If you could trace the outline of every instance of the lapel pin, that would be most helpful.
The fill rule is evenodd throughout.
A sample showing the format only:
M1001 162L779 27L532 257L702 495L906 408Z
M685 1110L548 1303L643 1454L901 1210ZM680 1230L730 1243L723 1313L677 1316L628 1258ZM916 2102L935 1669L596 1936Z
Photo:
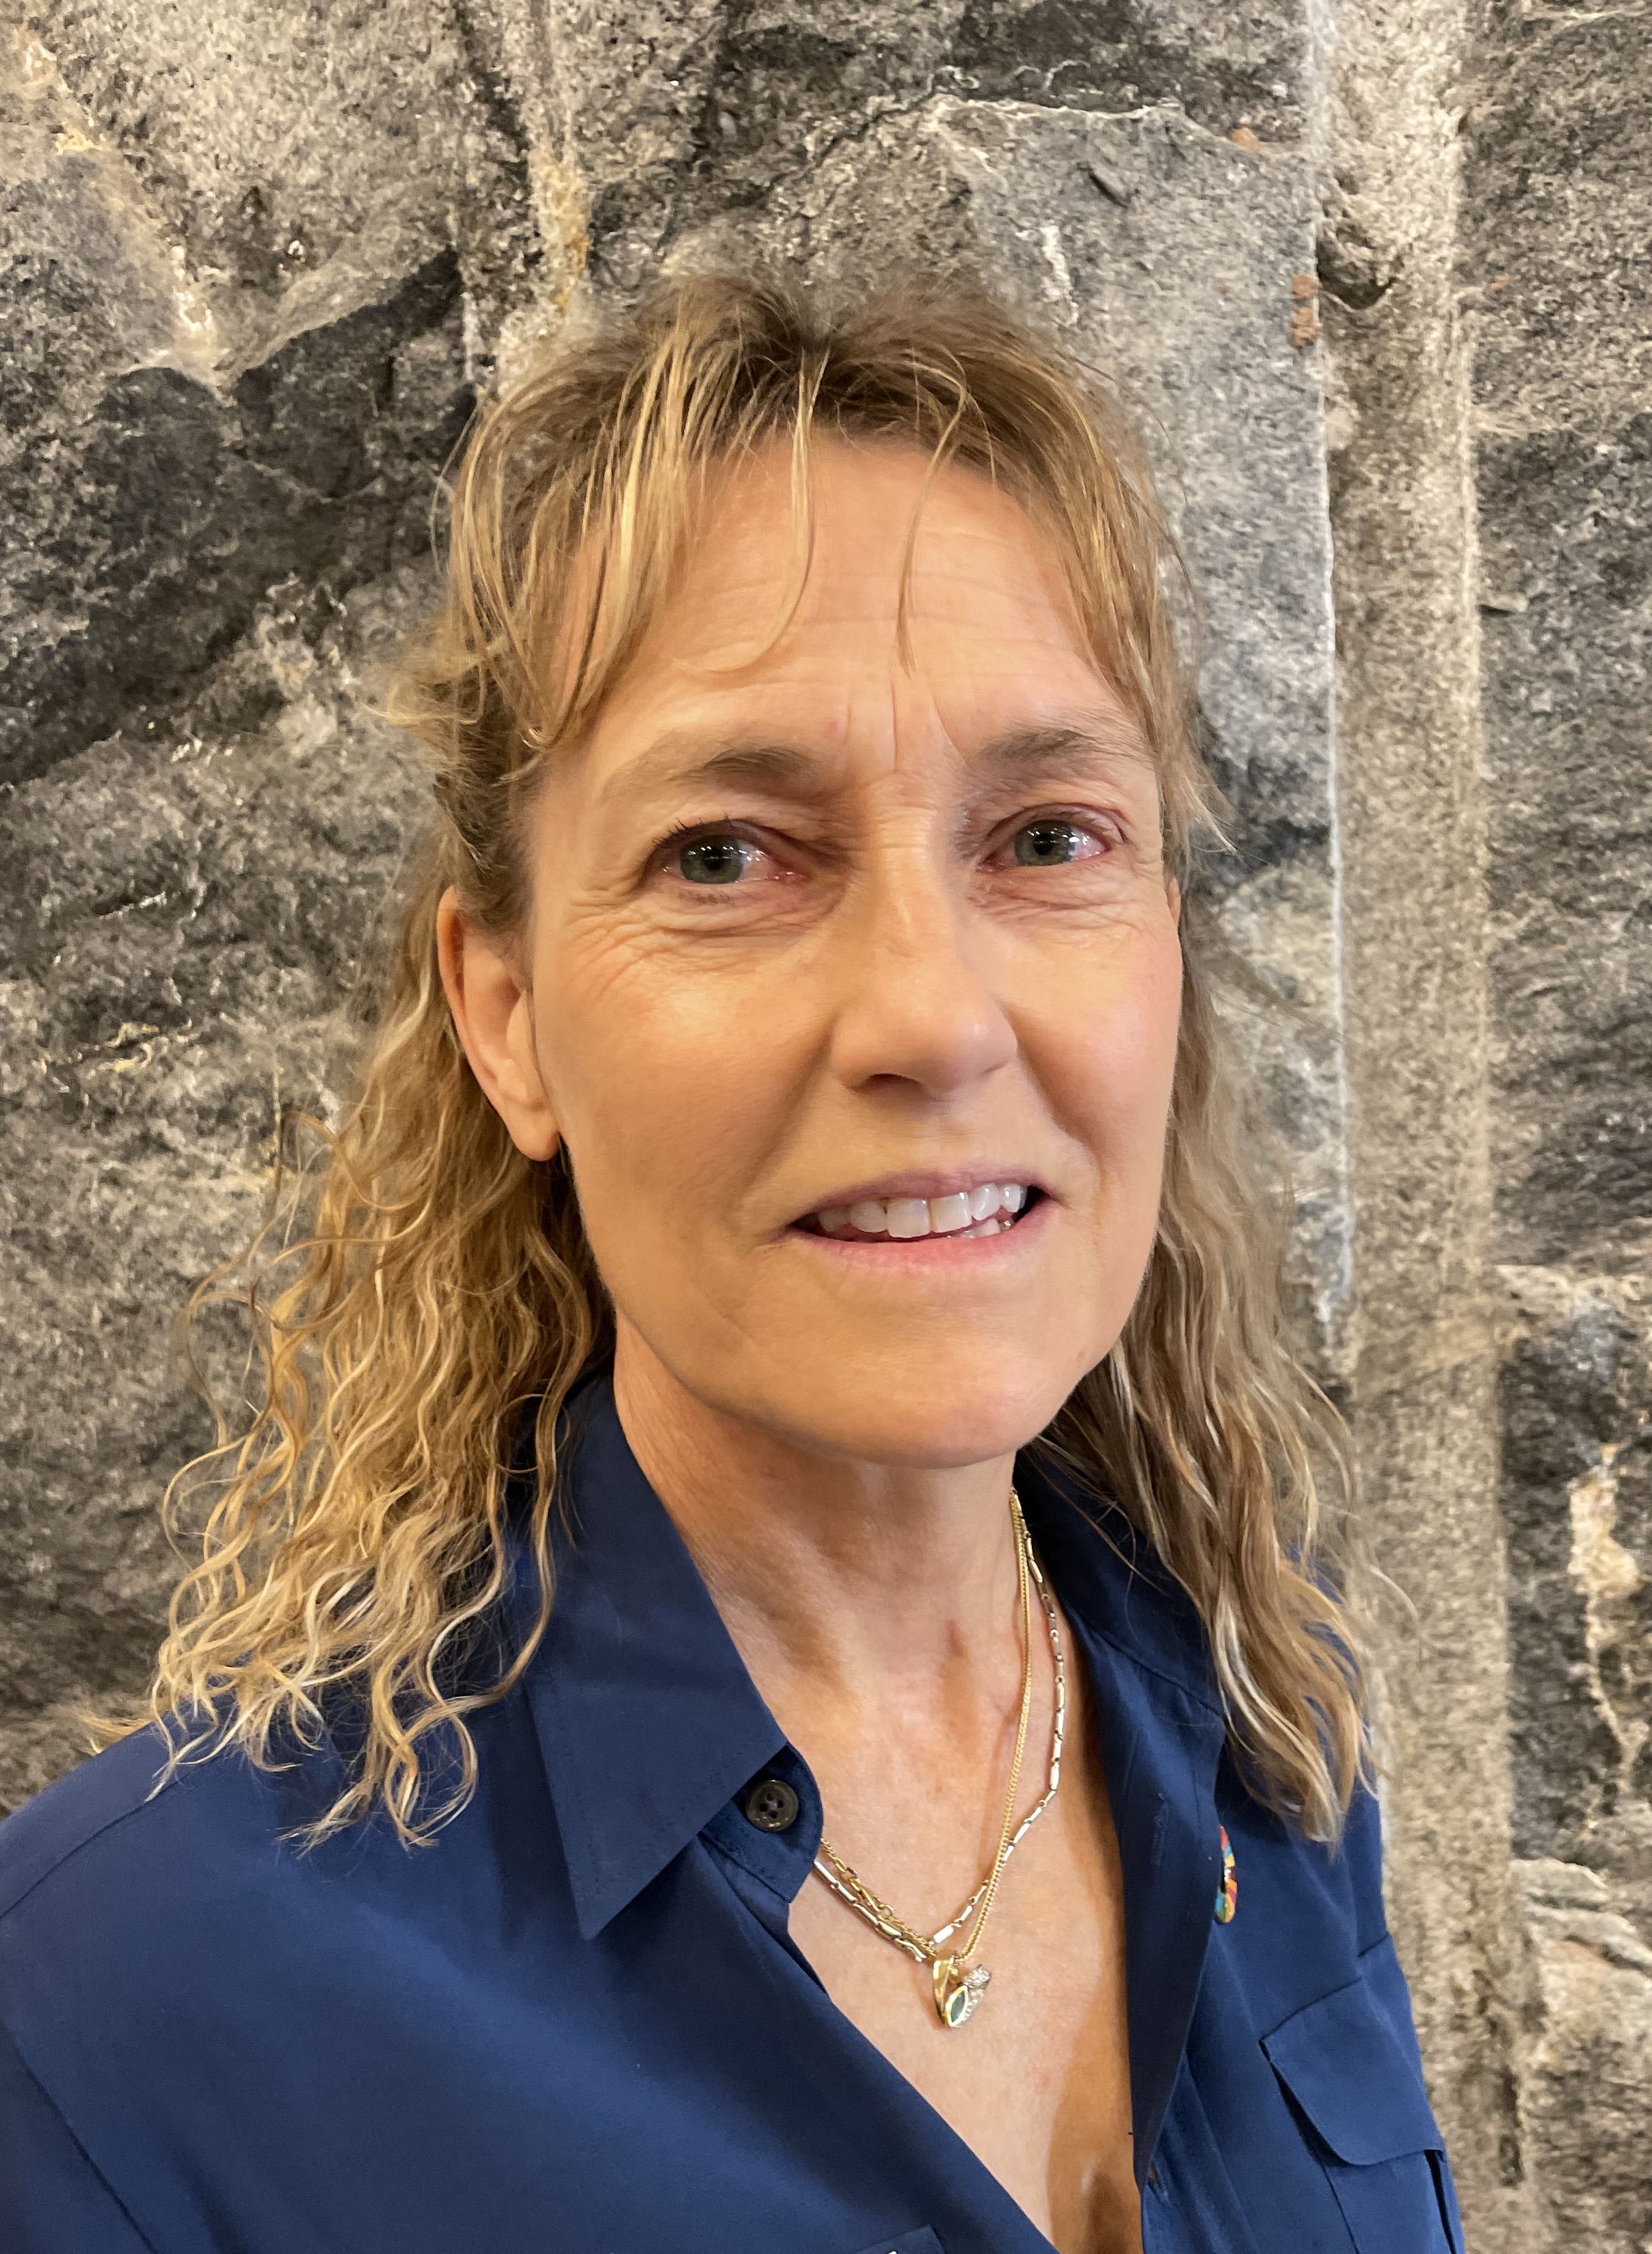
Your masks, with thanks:
M1224 1924L1233 1922L1236 1908L1237 1887L1235 1856L1225 1827L1219 1826L1222 1866L1221 1880L1214 1904L1214 1914L1216 1922Z

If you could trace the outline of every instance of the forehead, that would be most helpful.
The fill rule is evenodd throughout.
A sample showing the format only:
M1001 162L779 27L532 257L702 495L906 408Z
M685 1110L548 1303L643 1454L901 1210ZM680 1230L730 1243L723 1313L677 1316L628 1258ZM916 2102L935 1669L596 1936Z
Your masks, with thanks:
M810 449L808 494L812 522L807 578L794 622L802 628L827 626L842 617L858 626L889 621L904 582L911 620L943 624L989 608L1004 630L1074 632L1060 558L1050 539L1014 497L968 464L934 467L922 453L886 440L851 442L827 438ZM768 638L783 592L794 592L805 536L788 450L777 445L721 471L711 485L676 588L660 622L666 630L690 622L730 627L746 640ZM754 614L748 598L760 591L766 598Z
M585 748L598 767L668 729L781 733L823 747L928 718L957 746L1080 710L1123 710L1082 642L1060 550L1016 500L972 468L951 465L934 473L923 454L887 442L817 444L811 466L812 524L807 528L794 501L788 449L779 445L721 472L710 488L669 595L595 722Z

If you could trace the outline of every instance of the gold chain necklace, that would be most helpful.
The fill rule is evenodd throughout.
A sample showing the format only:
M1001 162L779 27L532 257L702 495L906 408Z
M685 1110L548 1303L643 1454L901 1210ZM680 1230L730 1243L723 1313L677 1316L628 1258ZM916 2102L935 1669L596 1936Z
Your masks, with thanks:
M1065 1658L1054 1605L1032 1547L1018 1495L1012 1488L1011 1502L1016 1546L1023 1656L1023 1684L1014 1753L998 1847L986 1874L956 1914L930 1936L918 1932L877 1895L822 1837L814 1867L827 1886L886 1939L931 1970L934 2006L943 2026L962 2026L975 2011L991 1977L987 1966L971 1964L998 1892L1003 1872L1012 1853L1054 1797L1059 1787L1065 1721ZM1054 1706L1047 1785L1042 1796L1017 1828L1015 1810L1032 1700L1031 1592L1035 1585L1046 1611L1054 1671ZM943 1945L964 1926L970 1928L962 1946L948 1951Z

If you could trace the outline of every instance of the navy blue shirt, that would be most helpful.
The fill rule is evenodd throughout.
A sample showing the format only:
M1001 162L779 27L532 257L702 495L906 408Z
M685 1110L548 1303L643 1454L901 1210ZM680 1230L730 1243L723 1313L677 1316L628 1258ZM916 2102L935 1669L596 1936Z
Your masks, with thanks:
M588 1389L571 1484L578 1538L564 1554L550 1633L514 1691L476 1717L477 1793L430 1848L409 1852L378 1822L302 1853L281 1835L314 1816L339 1787L335 1750L266 1774L229 1753L184 1769L152 1797L158 1740L133 1736L60 1782L0 1828L0 2246L14 2254L1048 2254L1047 2242L966 2145L833 2004L788 1936L788 1906L808 1878L822 1823L817 1788L760 1698L681 1539L629 1452L606 1382ZM1146 2254L1462 2254L1455 2205L1382 1908L1377 1812L1362 1796L1338 1853L1303 1843L1246 1796L1224 1751L1224 1723L1197 1616L1116 1520L1100 1530L1027 1459L1017 1474L1032 1532L1087 1670L1124 1869L1130 2080ZM800 1813L788 1831L761 1830L743 1812L765 1776L793 1786ZM1219 1922L1223 1826L1234 1852L1235 1915Z

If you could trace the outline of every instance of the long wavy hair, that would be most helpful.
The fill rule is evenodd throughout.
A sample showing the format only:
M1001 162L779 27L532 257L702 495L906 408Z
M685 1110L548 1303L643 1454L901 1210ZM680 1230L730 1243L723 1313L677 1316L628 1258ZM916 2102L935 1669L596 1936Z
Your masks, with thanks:
M612 1349L612 1320L564 1157L536 1164L516 1150L467 1067L438 972L436 907L447 886L490 933L517 931L528 904L522 816L537 773L589 725L691 555L696 509L718 471L757 449L788 448L800 564L775 628L801 593L810 547L811 448L822 438L897 444L990 476L1053 536L1091 654L1144 728L1157 760L1168 866L1186 894L1183 1004L1158 1229L1144 1283L1118 1342L1071 1396L1041 1444L1126 1514L1202 1615L1237 1757L1254 1792L1310 1836L1334 1839L1367 1755L1357 1640L1325 1559L1326 1470L1343 1480L1340 1427L1291 1347L1283 1312L1284 1198L1254 1171L1257 1136L1211 996L1211 931L1198 906L1199 864L1220 837L1218 798L1197 754L1172 610L1177 561L1130 426L1106 383L987 293L948 284L822 306L769 282L718 276L675 282L632 312L571 336L478 420L450 480L444 599L402 656L389 708L429 752L436 809L354 1098L334 1131L307 1121L308 1158L278 1166L272 1212L248 1255L200 1287L192 1312L230 1296L247 1312L259 1376L249 1422L180 1473L167 1493L171 1522L197 1528L143 1712L99 1725L101 1741L153 1721L168 1732L173 1764L234 1746L263 1766L324 1735L341 1698L353 1702L354 1760L312 1838L382 1811L407 1843L426 1840L470 1796L477 1761L466 1716L519 1678L549 1618L559 1413L579 1375ZM511 1567L511 1442L532 1412L538 1466L524 1527L537 1572L538 1617L512 1650L487 1640Z

